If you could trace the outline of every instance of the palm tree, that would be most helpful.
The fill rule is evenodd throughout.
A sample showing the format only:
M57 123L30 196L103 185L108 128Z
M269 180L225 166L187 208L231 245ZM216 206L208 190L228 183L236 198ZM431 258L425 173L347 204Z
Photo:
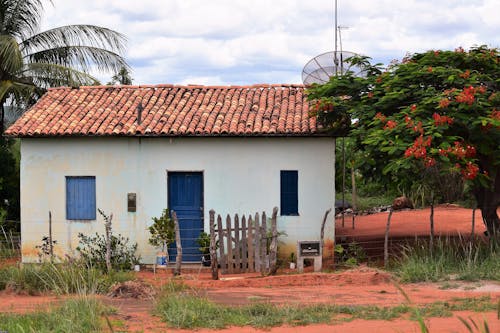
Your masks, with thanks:
M124 35L106 28L90 25L68 25L40 32L40 23L43 10L43 0L0 0L0 136L4 129L4 105L8 104L26 107L30 105L45 92L48 87L65 86L95 85L100 82L88 73L89 69L103 71L116 72L122 68L130 68L121 55L124 50L125 39Z
M127 68L123 67L114 75L113 74L111 81L106 84L109 85L113 85L117 84L124 85L131 85L133 80Z

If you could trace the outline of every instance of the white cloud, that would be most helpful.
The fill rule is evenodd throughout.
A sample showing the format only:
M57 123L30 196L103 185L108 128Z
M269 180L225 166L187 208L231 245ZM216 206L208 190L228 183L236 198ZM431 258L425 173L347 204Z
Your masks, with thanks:
M172 0L166 1L140 0L92 0L80 1L54 0L54 6L47 5L43 29L74 23L102 25L124 33L129 38L127 57L133 68L134 84L160 83L247 84L265 82L299 82L303 65L313 56L334 49L334 22L333 1L317 0L256 0L250 1L236 0ZM375 61L387 63L392 59L399 59L408 52L416 52L439 48L452 49L458 46L468 47L481 44L500 47L500 22L496 13L500 11L498 0L447 0L439 1L359 0L355 1L339 0L339 24L350 28L342 31L343 49L371 56Z

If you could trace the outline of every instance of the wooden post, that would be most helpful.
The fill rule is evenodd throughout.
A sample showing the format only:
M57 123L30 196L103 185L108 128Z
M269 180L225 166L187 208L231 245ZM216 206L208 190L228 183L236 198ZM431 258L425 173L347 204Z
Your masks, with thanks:
M181 243L180 230L178 219L175 211L172 211L171 214L174 221L174 227L176 243L177 253L175 266L174 271L174 275L176 276L181 275L182 252L182 247Z
M475 217L476 205L474 205L472 212L472 223L471 238L473 242L475 239Z
M220 215L218 215L217 220L218 231L219 247L219 254L221 269L222 269L222 273L227 273L227 269L226 264L227 263L226 258L225 252L224 237L224 233L222 227L222 219Z
M327 219L328 216L331 211L331 208L325 212L321 227L320 236L320 242L321 249L323 249L324 243L324 232L325 226Z
M254 262L254 247L253 226L253 222L252 217L253 216L249 215L248 222L248 270L249 272L253 272L255 271Z
M275 275L277 271L277 253L278 241L277 222L277 218L278 208L274 207L272 215L271 223L272 237L270 247L270 267L269 272L271 275Z
M210 252L211 266L212 278L213 280L217 280L219 279L218 274L218 265L216 249L215 225L215 212L213 209L209 211L210 217Z
M261 272L261 234L260 227L259 214L255 212L255 223L254 232L255 230L254 237L255 247L254 251L255 265L255 271L257 272Z
M431 201L430 220L430 252L432 256L434 249L434 196L432 191L431 194Z
M393 209L391 206L388 217L385 231L384 246L384 266L387 267L388 265L389 254L388 251L388 243L390 227L391 218L393 213Z
M247 244L248 239L247 238L247 232L246 227L247 229L246 223L246 219L245 215L242 216L241 235L241 245L242 265L242 271L246 273L248 271L247 266L248 261Z
M261 241L261 273L265 273L269 267L269 263L267 253L267 217L265 212L262 213L261 233L260 237Z
M232 237L231 220L229 214L228 214L226 218L227 241L227 257L228 271L230 274L234 272L234 268L233 265L234 261L232 251Z
M51 263L53 260L53 245L52 228L52 218L51 211L49 211L49 250ZM7 238L4 239L7 240Z
M240 236L239 219L238 214L235 214L234 220L235 240L235 273L241 273L241 258L240 253L241 247L240 240Z

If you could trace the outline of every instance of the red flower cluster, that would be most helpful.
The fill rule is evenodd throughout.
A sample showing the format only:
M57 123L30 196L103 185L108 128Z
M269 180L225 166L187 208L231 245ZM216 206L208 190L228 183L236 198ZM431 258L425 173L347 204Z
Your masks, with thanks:
M396 122L392 120L388 120L386 124L383 129L385 130L388 129L392 129L396 127L397 125L397 123Z
M412 104L410 108L412 112L416 111L417 107L416 104L413 104L413 106Z
M465 167L465 168L461 170L462 176L466 179L472 180L475 179L479 171L479 167L475 164L471 162L468 162Z
M454 155L455 157L459 159L468 158L472 158L476 156L476 148L473 146L468 144L464 146L461 142L456 141L455 143L454 141L454 147L449 147L446 149L439 149L439 154L443 156L448 156L448 154Z
M433 72L433 67L431 66L430 65L427 69L428 72L431 73Z
M437 126L443 125L447 124L450 125L453 123L453 119L450 117L446 116L442 116L437 113L435 113L433 114L434 124Z
M467 87L465 87L461 93L456 96L456 101L460 103L464 103L470 105L472 105L474 102L475 98L474 93L475 95L475 88L471 86Z
M378 112L375 116L375 119L380 120L378 121L385 122L386 120L386 115L385 117L382 113Z
M499 111L495 109L494 108L491 114L491 118L496 120L500 120L500 111Z
M426 160L427 155L427 151L426 147L429 147L431 144L431 138L430 136L425 139L423 135L420 135L420 136L416 138L413 144L413 145L406 149L404 156L407 158L414 157L417 159L422 159Z
M460 78L461 77L466 79L470 77L470 70L466 70L464 73L460 74Z
M447 108L451 102L450 101L448 98L442 98L444 99L440 100L439 104L439 108Z

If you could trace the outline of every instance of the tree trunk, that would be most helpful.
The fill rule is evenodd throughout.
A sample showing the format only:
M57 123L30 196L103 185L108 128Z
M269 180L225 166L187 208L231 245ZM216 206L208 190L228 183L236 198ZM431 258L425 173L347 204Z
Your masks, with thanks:
M493 179L493 181L490 188L478 186L474 189L474 193L477 203L477 207L481 210L483 221L484 222L489 235L493 239L498 239L500 236L500 221L497 210L500 205L500 168L495 168L494 166L489 169L494 172L488 172ZM484 159L481 159L482 165L485 166Z

